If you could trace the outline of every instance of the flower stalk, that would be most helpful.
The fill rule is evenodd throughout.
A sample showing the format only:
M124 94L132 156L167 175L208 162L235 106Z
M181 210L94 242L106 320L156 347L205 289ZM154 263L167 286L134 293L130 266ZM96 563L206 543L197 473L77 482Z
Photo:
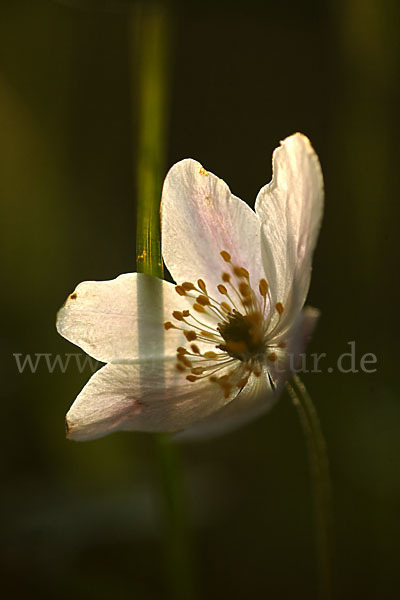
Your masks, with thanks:
M168 99L168 79L171 24L169 16L161 5L154 4L147 7L141 6L134 20L135 34L139 41L137 66L139 75L138 90L138 152L136 176L137 182L137 209L136 252L137 272L152 275L161 279L163 275L163 268L160 239L160 202L165 159L165 150L166 110ZM163 500L162 514L163 544L165 567L171 595L175 600L190 600L193 596L191 577L191 565L181 465L178 449L167 434L154 434L154 449L158 467L161 496Z
M332 595L332 507L330 474L326 446L317 412L305 386L296 374L293 378L294 386L287 382L287 390L297 411L307 445L312 482L314 500L316 545L318 576L318 596L320 600L329 600Z

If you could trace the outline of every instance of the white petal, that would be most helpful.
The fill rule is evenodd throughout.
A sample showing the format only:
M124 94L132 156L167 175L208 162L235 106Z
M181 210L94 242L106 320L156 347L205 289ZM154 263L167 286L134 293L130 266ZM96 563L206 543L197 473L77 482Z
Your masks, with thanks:
M175 280L179 283L186 281L194 282L199 278L204 279L211 293L219 298L216 288L221 281L221 272L229 270L220 255L221 250L229 251L233 263L245 268L250 272L251 282L257 288L259 279L264 276L260 244L260 223L254 212L242 201L231 193L226 183L211 173L204 170L200 163L189 158L174 165L167 175L163 188L161 208L162 234L162 253L166 265Z
M176 293L172 284L144 274L133 273L121 275L114 280L95 282L83 282L77 286L57 315L57 329L60 334L98 360L106 362L129 360L148 356L174 356L177 346L182 345L182 332L175 330L164 331L163 322L172 320L172 311L187 308L187 301Z
M189 440L206 439L232 431L245 424L253 420L269 410L274 404L280 394L272 390L266 369L264 369L260 377L251 376L248 383L243 389L232 401L193 426L176 435L176 439Z
M303 135L298 133L285 139L273 153L273 177L271 182L260 190L256 202L255 210L262 221L263 251L264 264L274 303L281 302L285 308L281 324L282 328L301 310L306 298L310 282L312 257L320 227L323 208L323 180L319 161L308 139Z
M127 364L108 364L95 373L78 396L67 415L67 434L71 439L86 440L100 437L117 430L162 431L177 431L187 427L223 406L230 399L225 397L221 387L205 378L195 382L187 381L185 375L175 369L175 359L168 358L164 360L149 359Z

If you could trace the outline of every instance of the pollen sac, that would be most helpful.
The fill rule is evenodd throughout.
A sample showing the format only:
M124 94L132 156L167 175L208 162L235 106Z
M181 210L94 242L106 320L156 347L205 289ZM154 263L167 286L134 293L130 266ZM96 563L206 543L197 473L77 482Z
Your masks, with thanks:
M220 252L221 257L222 257L225 262L230 263L231 261L231 255L226 251L224 250Z

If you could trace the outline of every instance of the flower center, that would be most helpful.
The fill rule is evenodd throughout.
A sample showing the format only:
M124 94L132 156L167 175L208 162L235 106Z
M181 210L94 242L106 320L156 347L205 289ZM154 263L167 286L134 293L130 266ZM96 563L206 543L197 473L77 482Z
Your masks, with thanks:
M262 355L265 351L265 343L263 337L263 332L261 327L263 315L257 311L243 315L235 310L232 314L228 315L226 320L219 324L217 328L225 342L218 345L218 348L226 352L232 357L245 362L252 358Z
M177 370L187 374L186 379L191 382L206 378L222 387L225 397L229 396L234 388L244 388L251 374L260 377L265 360L273 362L278 358L275 347L267 343L267 331L271 322L272 310L272 301L267 281L263 278L259 282L257 295L250 285L250 276L245 268L232 263L230 254L224 250L219 253L224 262L228 263L230 272L222 271L221 282L217 287L218 291L227 300L219 301L209 295L205 282L200 278L196 284L187 281L174 287L179 296L186 296L193 310L173 311L172 316L178 324L168 321L164 325L165 330L176 329L181 330L190 346L186 348L182 346L177 348ZM275 307L279 322L284 309L282 303L278 302ZM205 345L211 345L213 350L208 350Z

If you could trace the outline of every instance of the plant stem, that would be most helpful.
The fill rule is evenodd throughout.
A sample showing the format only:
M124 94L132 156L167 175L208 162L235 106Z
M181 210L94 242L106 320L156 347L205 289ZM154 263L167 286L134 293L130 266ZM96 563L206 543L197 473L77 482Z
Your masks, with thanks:
M315 527L318 575L318 597L322 600L327 600L331 599L332 573L332 512L331 489L328 460L325 442L316 410L306 388L298 376L293 377L296 389L288 382L287 388L295 407L296 407L307 445L312 481L315 515Z
M162 278L163 274L160 239L160 201L165 158L165 139L170 30L170 19L160 4L151 4L147 7L140 6L132 20L134 39L138 39L139 43L136 49L137 59L135 66L139 74L138 91L138 125L137 130L138 150L137 173L137 228L136 245L137 271ZM171 597L177 600L190 600L193 596L191 572L191 561L185 507L181 465L178 449L167 435L157 434L154 438L155 452L157 460L163 501L162 518L162 525L164 557ZM160 347L163 341L160 332Z

